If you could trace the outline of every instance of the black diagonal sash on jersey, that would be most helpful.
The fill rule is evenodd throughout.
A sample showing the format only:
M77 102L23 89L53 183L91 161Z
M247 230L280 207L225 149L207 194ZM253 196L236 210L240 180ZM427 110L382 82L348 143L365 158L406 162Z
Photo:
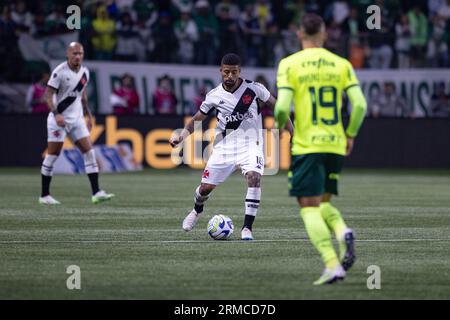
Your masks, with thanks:
M61 113L67 109L76 99L77 98L72 96L68 96L60 102L57 107L58 112ZM77 85L72 92L81 92L81 91L84 87L87 81L87 78L86 73L83 73L83 74L79 81Z
M238 103L232 113L232 116L237 114L239 113L243 115L249 111L249 108L255 98L256 94L254 91L249 88L247 88L242 95L239 100ZM240 125L243 120L239 120L237 121L233 121L226 124L225 130L223 133L225 136L228 129L236 130Z

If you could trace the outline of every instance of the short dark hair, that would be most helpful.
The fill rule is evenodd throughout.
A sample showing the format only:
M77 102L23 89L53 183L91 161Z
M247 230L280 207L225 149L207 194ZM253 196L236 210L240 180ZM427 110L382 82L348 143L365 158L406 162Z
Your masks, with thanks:
M236 65L241 66L241 60L239 56L237 54L233 53L229 53L224 55L221 61L221 65Z
M314 13L306 13L301 19L301 26L306 34L310 36L312 36L318 33L321 29L322 25L324 25L324 22L322 18L318 15Z

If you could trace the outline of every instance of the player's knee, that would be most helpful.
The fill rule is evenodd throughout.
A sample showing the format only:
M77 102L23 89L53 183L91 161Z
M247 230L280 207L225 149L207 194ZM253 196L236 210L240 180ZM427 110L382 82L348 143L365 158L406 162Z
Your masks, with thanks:
M202 183L200 186L199 191L199 193L203 196L210 194L214 189L215 187L215 185Z
M84 161L85 165L85 170L87 174L93 173L97 173L99 171L98 166L95 155L95 153L94 149L90 149L89 151L83 154Z
M46 176L52 176L53 172L53 166L58 157L58 155L51 154L47 154L43 161L41 168L41 173Z
M261 176L259 173L255 172L248 172L246 175L249 188L250 187L260 187Z

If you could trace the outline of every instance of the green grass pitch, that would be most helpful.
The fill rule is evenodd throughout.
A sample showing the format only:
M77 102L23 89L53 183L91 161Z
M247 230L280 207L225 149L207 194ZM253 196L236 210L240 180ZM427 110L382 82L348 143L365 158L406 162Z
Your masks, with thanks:
M95 205L91 204L88 179L84 176L54 176L51 193L63 204L54 208L37 204L40 187L39 169L0 169L0 299L380 299L423 299L450 298L450 171L360 170L346 169L341 177L340 188L341 195L334 202L341 210L348 224L356 231L358 260L343 282L331 286L315 287L311 284L321 273L322 265L318 255L309 242L294 199L288 197L286 172L263 177L262 202L254 227L255 242L239 241L239 230L243 221L244 200L246 188L243 178L237 173L216 189L205 207L205 214L196 229L186 234L181 228L182 220L192 207L194 189L199 183L201 172L187 169L165 171L147 170L143 172L100 176L101 187L117 195L111 202ZM221 213L229 215L237 228L230 241L214 241L206 234L206 224L210 216ZM77 264L81 270L81 290L68 290L66 267ZM367 267L375 264L381 268L381 290L368 290L367 285Z

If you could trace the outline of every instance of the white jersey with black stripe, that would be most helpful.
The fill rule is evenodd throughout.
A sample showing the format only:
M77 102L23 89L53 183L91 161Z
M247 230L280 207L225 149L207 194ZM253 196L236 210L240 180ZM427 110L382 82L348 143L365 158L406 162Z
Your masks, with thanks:
M270 98L270 92L260 83L244 79L243 78L240 85L232 92L225 90L222 84L211 90L200 107L200 112L207 114L211 112L215 109L217 120L215 143L215 147L222 145L231 140L239 142L256 140L256 142L262 141L262 119L258 104L258 100L265 102Z
M81 99L83 91L86 87L89 80L89 71L85 66L81 66L77 73L71 69L66 61L58 65L53 71L47 84L49 86L57 90L56 97L56 106L58 110L64 117L65 123L70 125L75 123L83 117L83 109Z

